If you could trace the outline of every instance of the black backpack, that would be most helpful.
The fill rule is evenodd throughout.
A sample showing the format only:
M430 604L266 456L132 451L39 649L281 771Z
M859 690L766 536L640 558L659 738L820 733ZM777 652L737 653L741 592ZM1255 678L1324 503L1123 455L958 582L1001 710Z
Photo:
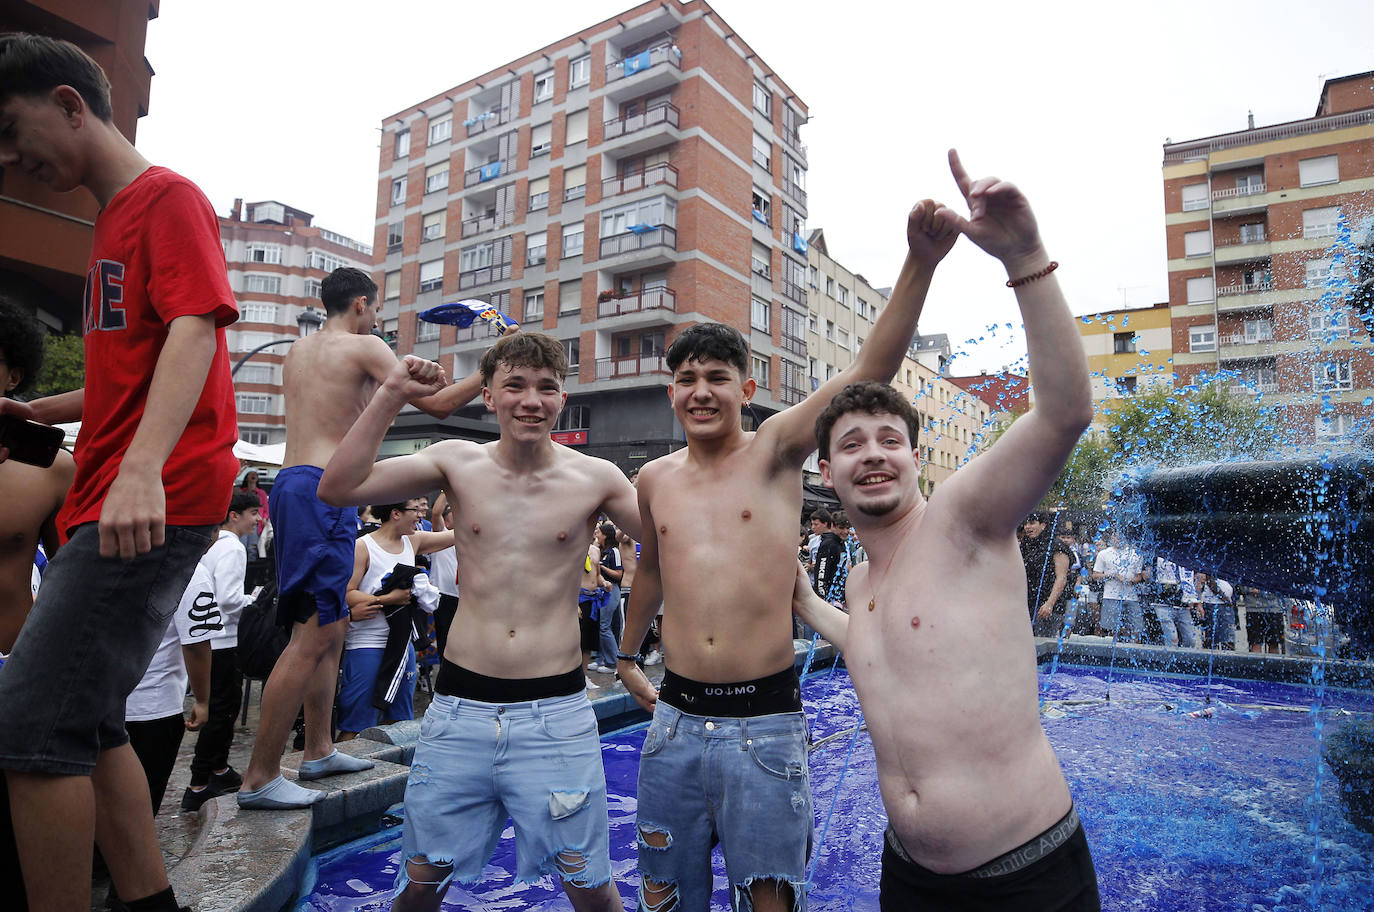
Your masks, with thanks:
M277 585L275 579L269 579L257 598L243 608L238 624L236 657L238 666L243 675L248 678L266 680L290 639L290 630L277 624Z

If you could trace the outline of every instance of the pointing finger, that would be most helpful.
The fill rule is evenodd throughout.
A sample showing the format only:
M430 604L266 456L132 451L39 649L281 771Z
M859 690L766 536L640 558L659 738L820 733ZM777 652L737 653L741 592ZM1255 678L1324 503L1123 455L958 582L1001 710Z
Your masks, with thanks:
M956 149L951 148L948 152L948 159L952 175L962 195L967 199L970 193L971 181L961 162L959 155Z

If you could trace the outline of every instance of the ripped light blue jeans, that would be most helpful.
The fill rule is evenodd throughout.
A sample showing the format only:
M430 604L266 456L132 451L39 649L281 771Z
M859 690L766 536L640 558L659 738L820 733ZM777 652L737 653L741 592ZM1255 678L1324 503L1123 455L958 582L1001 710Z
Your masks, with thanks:
M654 902L641 886L640 911L706 912L712 888L711 850L717 841L722 847L733 910L752 909L750 889L773 889L778 881L791 884L796 912L806 910L804 884L814 822L809 784L806 722L802 713L786 713L746 718L708 717L686 714L660 699L643 745L638 783L638 867L644 882L671 887ZM776 881L753 888L756 881Z
M611 880L606 785L595 713L584 693L520 703L489 703L436 694L425 715L406 787L403 860L423 858L448 871L432 884L442 893L452 878L467 884L479 881L509 817L514 821L518 880L528 882L550 873L577 887L597 887ZM400 864L394 892L398 896L410 880L405 863Z

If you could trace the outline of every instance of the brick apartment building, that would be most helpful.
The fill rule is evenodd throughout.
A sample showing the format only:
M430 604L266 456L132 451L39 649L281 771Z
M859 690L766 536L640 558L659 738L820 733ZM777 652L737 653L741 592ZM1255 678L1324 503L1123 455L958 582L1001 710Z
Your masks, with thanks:
M802 399L809 390L806 329L806 151L798 135L808 109L777 73L706 3L653 0L537 50L384 119L378 183L375 276L384 289L384 327L397 334L397 350L437 359L456 377L470 372L492 340L486 328L435 327L417 320L417 311L457 298L481 298L564 342L574 368L566 386L570 396L555 437L629 468L681 446L682 434L667 406L665 348L683 327L706 319L734 325L750 340L759 392L752 406L759 419ZM442 432L422 416L403 415L395 435L433 438Z
M1170 303L1163 302L1147 307L1125 308L1101 312L1075 320L1089 367L1094 409L1092 431L1103 431L1112 423L1111 416L1129 397L1157 386L1172 387L1174 370L1170 362L1173 357L1173 327Z
M1374 188L1374 71L1326 80L1314 117L1278 124L1165 145L1163 167L1169 283L1175 369L1182 384L1227 370L1226 382L1242 395L1264 394L1265 403L1283 406L1289 431L1297 441L1346 436L1357 419L1367 419L1372 410L1362 400L1374 393L1374 358L1347 306L1323 297L1323 286L1346 267L1330 255L1341 215L1355 225L1370 214L1369 191ZM1320 414L1322 397L1328 397L1335 413Z
M88 192L56 193L18 168L0 169L0 288L0 292L36 313L49 330L80 332L81 303L98 204ZM24 31L72 41L101 65L111 84L113 123L132 144L139 119L148 112L152 68L143 56L149 19L157 17L160 0L109 0L99 3L13 1L0 5L0 32Z
M226 331L231 361L236 365L234 382L241 440L258 445L277 444L285 441L285 423L281 368L290 341L316 330L324 321L324 309L319 299L321 280L337 267L352 266L369 272L373 266L372 247L313 225L313 215L273 200L244 205L237 199L230 214L219 219L230 284L240 307L240 320ZM240 364L245 355L266 344L272 345Z

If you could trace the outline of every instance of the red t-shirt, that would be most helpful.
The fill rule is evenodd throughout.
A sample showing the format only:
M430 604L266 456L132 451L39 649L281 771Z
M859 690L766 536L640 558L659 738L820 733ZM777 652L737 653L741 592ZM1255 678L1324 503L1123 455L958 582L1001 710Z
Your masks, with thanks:
M216 352L198 402L163 469L167 525L212 525L224 521L238 464L231 450L238 434L224 327L235 322L239 313L230 286L216 217L206 197L192 182L164 168L151 167L120 191L97 218L84 299L85 387L81 428L75 450L77 473L58 523L68 534L79 524L98 520L105 497L142 418L153 374L173 318L191 315L214 315L216 326Z

